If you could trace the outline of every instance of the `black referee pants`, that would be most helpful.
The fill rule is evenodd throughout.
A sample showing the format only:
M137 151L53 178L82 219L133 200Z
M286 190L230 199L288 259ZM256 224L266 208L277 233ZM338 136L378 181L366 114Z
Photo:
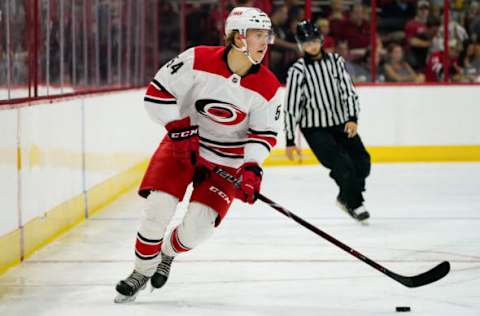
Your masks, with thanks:
M334 179L339 188L339 198L345 203L348 208L354 209L362 205L364 200L362 193L365 189L365 179L369 175L371 166L370 155L366 150L358 134L352 138L348 138L344 130L344 125L325 128L305 128L301 130L310 147L320 163L330 170L330 177Z

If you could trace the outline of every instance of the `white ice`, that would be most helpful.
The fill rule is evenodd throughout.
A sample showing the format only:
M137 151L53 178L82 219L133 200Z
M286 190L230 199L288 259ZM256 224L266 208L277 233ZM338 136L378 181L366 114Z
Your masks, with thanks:
M95 216L58 239L0 277L0 316L49 315L115 316L130 315L273 315L350 315L354 316L395 315L395 306L411 306L411 315L480 315L480 163L456 164L375 164L367 183L366 204L372 215L369 226L359 225L335 207L336 187L324 168L317 166L268 168L265 173L263 187L264 194L343 242L397 273L411 275L424 272L443 260L451 261L452 271L443 279L430 285L414 289L404 287L260 202L251 207L236 201L225 220L210 240L192 251L177 258L169 281L163 289L154 292L142 291L134 304L123 305L113 304L115 283L131 272L134 257L133 244L144 201L131 192L119 199ZM179 221L185 207L181 205L175 220Z

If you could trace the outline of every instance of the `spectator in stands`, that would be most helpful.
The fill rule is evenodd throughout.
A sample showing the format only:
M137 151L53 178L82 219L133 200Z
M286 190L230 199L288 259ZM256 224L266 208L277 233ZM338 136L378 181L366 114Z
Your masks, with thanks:
M465 29L460 24L455 21L449 21L449 27L448 25L449 34L449 38L454 38L463 43L465 41L468 39L468 35ZM443 50L444 36L444 28L443 24L439 27L438 31L432 41L432 44L430 48L430 52L434 52L439 50Z
M443 17L443 8L444 0L441 0L442 3L440 5L439 1L433 0L429 0L431 5L430 7L429 14L430 15L432 15L441 18Z
M479 41L480 43L480 6L478 2L476 1L472 1L469 8L465 21L465 25L470 36L472 41L474 42Z
M391 44L388 50L388 57L387 61L384 66L385 77L387 82L423 82L425 79L423 75L418 75L412 68L404 59L402 46L398 44Z
M430 5L428 1L420 0L417 4L417 13L414 19L410 20L405 27L405 34L407 45L407 59L410 65L417 71L421 71L424 70L426 58L428 54L429 48L432 42L432 37L431 32L427 32L427 21L429 14ZM438 30L441 22L435 17L433 15L429 21L428 27L433 30L434 29Z
M367 48L363 58L357 62L354 63L354 71L351 75L352 79L355 83L360 82L372 82L371 64L371 60L372 56L370 48ZM382 63L381 62L381 52L382 48L381 43L377 47L376 54L374 54L376 69L376 74L374 82L385 82L385 77Z
M335 51L335 47L336 45L335 40L330 34L330 27L329 20L328 20L324 18L319 18L315 23L320 32L323 36L323 42L322 47L327 53L331 53Z
M187 47L191 47L201 45L210 45L214 46L220 44L220 38L217 33L215 27L215 21L210 13L211 9L209 5L202 5L198 3L193 3L189 9L186 17L187 43Z
M444 81L445 75L444 67L445 55L444 50L431 53L428 58L425 73L425 77L427 82L440 82ZM452 82L452 81L457 82L462 80L463 69L459 66L458 61L458 57L461 50L461 43L456 39L451 39L449 42L449 48L448 52L449 62L449 81Z
M289 8L289 12L287 24L287 40L290 42L297 42L295 37L296 33L297 27L298 22L305 20L305 11L303 7L298 5L290 7ZM296 1L288 1L286 0L285 3L289 2L294 3L296 3Z
M463 24L466 26L468 32L470 33L470 25L472 21L480 15L480 6L478 1L474 0L472 0L469 4L467 9L466 10L465 19Z
M179 26L179 14L175 10L171 2L167 1L160 1L159 6L159 10L162 21L161 20L162 26L158 31L159 47L160 47L159 51L160 59L158 63L163 64L178 54L180 47L179 42L178 35L180 31Z
M328 19L331 20L345 20L346 16L345 15L345 10L343 0L331 0L330 3L330 8L328 13L327 14Z
M476 50L475 44L471 41L467 41L464 46L465 48L462 52L459 57L459 63L463 70L463 76L462 81L469 82L480 82L480 50Z
M340 39L341 32L343 25L347 19L344 8L343 0L332 0L330 4L330 12L326 14L329 21L331 34L335 39Z
M362 18L363 20L368 22L369 23L370 23L371 17L372 12L371 11L370 0L366 0L359 2L359 3L363 4L363 8L362 13L363 11Z
M288 41L287 36L287 30L284 28L288 18L288 8L286 5L282 5L273 9L271 17L272 26L272 30L274 34L274 42L270 49L270 58L269 60L271 69L281 83L285 83L288 66L287 53L290 52L296 55L298 52L298 47L296 43Z
M288 19L289 21L293 19L295 19L299 21L303 20L305 17L304 5L300 4L300 0L284 0L283 3L288 9Z
M340 56L344 58L345 62L345 67L348 73L351 74L355 73L355 69L356 65L352 63L351 58L351 57L347 41L339 41L336 46L336 51Z
M403 0L395 0L389 2L383 6L378 23L379 28L387 32L396 32L403 31L408 20L412 19L415 15L415 8L411 1Z
M349 19L344 22L338 38L342 40L347 40L351 51L352 55L364 55L366 50L370 43L370 23L365 19L364 10L364 6L358 3L353 6L351 10Z
M290 10L289 11L289 17L291 17L295 19L300 21L305 20L305 8L302 6L297 6Z

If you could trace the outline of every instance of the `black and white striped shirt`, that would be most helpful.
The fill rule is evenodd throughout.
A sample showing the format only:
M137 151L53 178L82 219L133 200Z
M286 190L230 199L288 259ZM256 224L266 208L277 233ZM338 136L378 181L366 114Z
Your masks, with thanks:
M351 79L345 68L344 58L335 53L327 53L322 50L322 57L316 60L307 55L299 59L289 68L287 80L284 111L285 117L285 131L288 145L294 145L296 125L300 125L301 128L320 127L329 127L343 124L348 121L357 121L359 110L358 96Z

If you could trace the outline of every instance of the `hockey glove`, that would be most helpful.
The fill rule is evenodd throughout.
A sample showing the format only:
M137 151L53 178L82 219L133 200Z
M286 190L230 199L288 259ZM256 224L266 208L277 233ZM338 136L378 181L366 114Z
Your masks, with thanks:
M165 126L168 132L168 136L173 142L173 157L178 160L191 165L196 165L198 157L199 147L199 137L198 126L192 126L190 122L190 118L188 117L182 119L173 121L169 123Z
M256 200L260 191L260 188L263 172L262 168L258 164L254 162L247 162L242 165L237 173L237 176L241 177L241 183L240 187L236 191L236 197L246 203L253 204Z

